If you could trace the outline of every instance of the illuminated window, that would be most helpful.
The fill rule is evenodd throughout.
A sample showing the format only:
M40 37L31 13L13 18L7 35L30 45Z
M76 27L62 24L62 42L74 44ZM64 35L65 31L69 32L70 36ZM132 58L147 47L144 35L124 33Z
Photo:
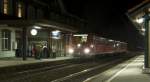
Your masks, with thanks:
M17 15L18 17L22 17L22 6L20 2L18 5L18 10Z
M82 36L81 41L83 42L87 42L87 36Z
M8 0L3 0L3 10L4 14L8 14Z
M2 29L2 50L6 51L4 50L10 50L11 48L11 31L9 30L4 29L3 31Z

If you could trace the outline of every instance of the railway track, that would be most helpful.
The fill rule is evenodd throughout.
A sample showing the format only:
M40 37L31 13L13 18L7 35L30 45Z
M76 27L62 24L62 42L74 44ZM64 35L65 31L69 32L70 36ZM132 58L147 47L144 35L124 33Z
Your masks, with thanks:
M102 70L103 68L108 66L111 65L115 64L115 63L123 61L123 59L118 59L114 61L114 58L109 58L107 59L103 59L96 61L95 60L93 61L73 63L70 63L64 64L48 67L38 69L30 70L25 71L16 73L13 76L13 77L10 77L11 76L13 75L11 75L9 76L10 78L5 79L1 79L0 82L78 82L82 81L82 79L86 78L81 75L87 76L88 75L92 75L96 73L97 71L98 73L101 72L97 70ZM79 81L76 80L81 80Z
M76 73L72 74L69 75L62 78L57 79L50 82L82 82L86 79L100 73L113 66L115 65L113 64L116 64L122 61L123 60L115 60L117 61L108 62L94 67L86 69Z

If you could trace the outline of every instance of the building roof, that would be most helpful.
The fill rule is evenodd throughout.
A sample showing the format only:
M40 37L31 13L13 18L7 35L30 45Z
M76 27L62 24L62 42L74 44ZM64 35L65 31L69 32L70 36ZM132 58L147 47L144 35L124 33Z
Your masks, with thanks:
M65 24L58 23L53 21L45 20L28 20L18 19L14 19L13 16L10 20L10 18L5 18L4 20L0 20L0 25L7 25L17 27L21 28L20 27L24 28L22 27L28 27L36 25L43 27L46 27L52 29L56 29L69 32L76 32L77 30L70 26Z
M132 13L136 11L142 7L143 7L148 4L150 3L150 0L144 0L143 2L139 4L128 10L128 13Z

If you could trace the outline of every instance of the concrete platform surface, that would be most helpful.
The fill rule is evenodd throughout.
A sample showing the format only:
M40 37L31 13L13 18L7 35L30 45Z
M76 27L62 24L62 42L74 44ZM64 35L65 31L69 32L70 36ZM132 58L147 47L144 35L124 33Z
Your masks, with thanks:
M144 57L145 56L142 55L138 56L122 63L102 73L87 79L88 80L83 81L86 82L150 82L150 74L144 74L142 71L143 66L144 62Z
M28 58L26 59L28 60L23 61L22 58L14 58L16 57L12 58L0 58L0 67L5 67L12 66L16 66L26 64L38 63L43 62L57 61L62 60L73 59L73 57L71 56L67 56L69 57L60 57L54 58L42 59Z

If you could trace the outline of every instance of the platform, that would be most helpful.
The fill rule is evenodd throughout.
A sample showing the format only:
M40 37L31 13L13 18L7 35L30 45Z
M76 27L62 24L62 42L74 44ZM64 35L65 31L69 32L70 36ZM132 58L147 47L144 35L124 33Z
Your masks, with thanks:
M72 59L75 57L69 56L67 57L62 57L52 58L42 59L28 58L26 59L28 60L23 61L22 58L18 58L14 57L10 58L0 58L0 67L6 67L11 66L15 66L27 64L37 63L44 62L56 61L63 60Z
M142 70L144 63L144 55L139 55L141 56L138 56L122 63L102 73L94 76L90 78L89 78L83 82L150 82L150 74L144 74L142 71Z

